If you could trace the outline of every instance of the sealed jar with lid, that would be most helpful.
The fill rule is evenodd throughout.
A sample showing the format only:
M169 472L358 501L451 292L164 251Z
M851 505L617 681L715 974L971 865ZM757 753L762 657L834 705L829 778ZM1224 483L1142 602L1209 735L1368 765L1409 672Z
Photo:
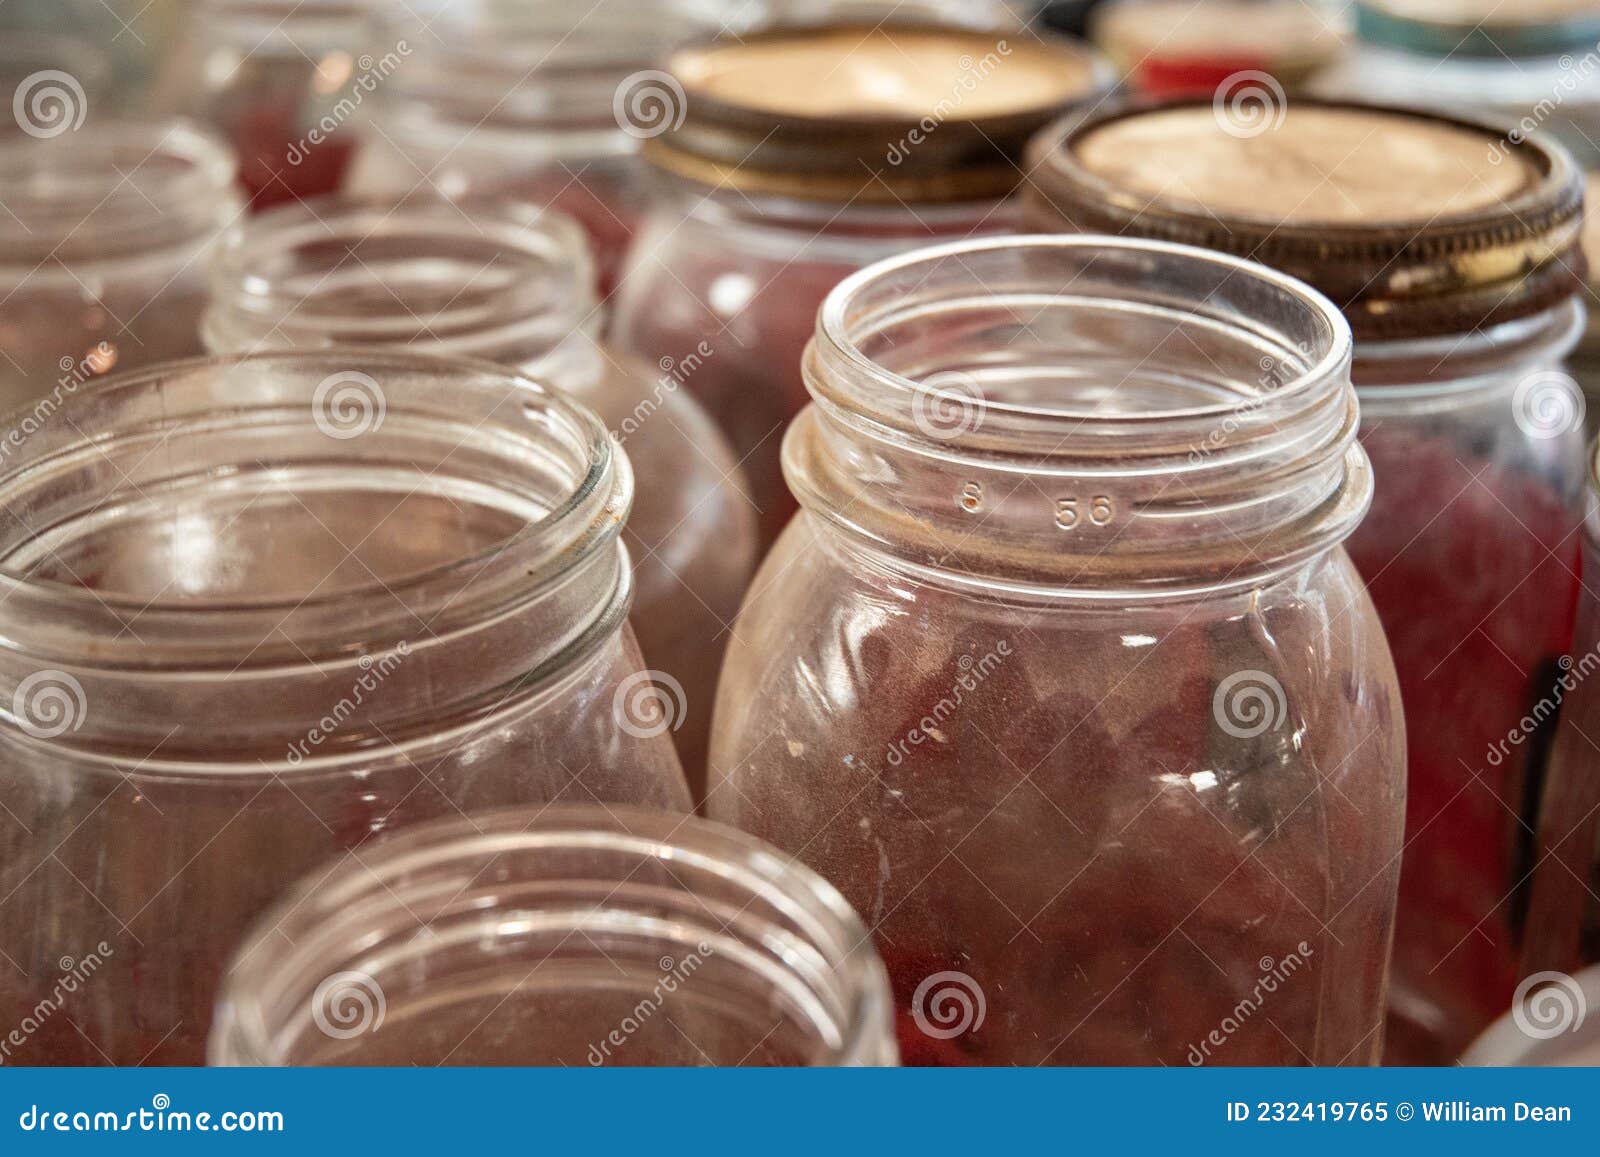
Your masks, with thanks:
M887 980L858 917L824 880L748 835L703 821L626 807L510 810L422 826L380 842L358 861L324 866L262 918L236 955L222 988L209 1056L214 1065L891 1065L896 1063Z
M1578 394L1559 366L1581 329L1579 233L1582 184L1571 158L1554 144L1504 142L1493 125L1421 112L1301 100L1257 107L1251 117L1208 101L1112 112L1051 130L1037 141L1033 221L1042 227L1191 241L1255 258L1314 284L1341 305L1356 337L1353 377L1362 405L1362 442L1372 462L1376 488L1373 510L1348 544L1381 615L1398 670L1411 740L1406 847L1392 991L1390 1057L1415 1063L1447 1063L1511 1001L1523 910L1518 897L1526 878L1551 720L1525 715L1548 694L1570 642L1577 577L1583 439ZM1489 159L1497 140L1511 150L1500 164Z
M637 236L615 303L614 341L649 361L705 344L716 352L686 383L728 433L750 477L767 541L775 537L794 509L778 466L783 427L806 403L798 362L822 298L846 275L878 259L937 240L1008 231L1017 223L1007 198L1023 177L1017 162L1028 135L1066 105L1104 91L1109 74L1098 58L1067 42L922 25L851 26L773 32L683 49L670 62L672 81L686 96L680 124L647 140L644 154L664 176L668 190Z
M218 237L243 208L232 188L235 166L232 152L214 135L182 121L123 122L85 118L77 126L70 102L27 106L44 119L30 121L34 131L0 139L0 345L0 408L35 402L51 411L89 380L107 372L201 352L197 329L205 298L205 262Z
M1340 544L1362 518L1371 490L1348 374L1349 330L1332 303L1274 271L1196 249L1116 239L1035 237L967 242L920 250L852 274L827 297L804 366L814 402L789 428L783 462L802 508L756 577L729 649L714 728L710 812L792 852L837 885L872 929L893 983L903 1061L922 1064L1368 1064L1378 1055L1402 827L1404 740L1393 668L1368 597Z
M173 363L84 387L42 423L10 427L0 479L0 909L0 1008L50 1008L7 1053L6 1063L199 1063L223 964L251 921L296 878L340 852L353 859L376 834L417 821L518 804L620 802L684 811L690 801L670 740L628 727L620 705L646 677L628 626L629 572L618 535L630 502L631 474L598 418L562 395L486 364L350 350ZM93 953L93 977L74 986L62 978Z
M240 155L240 183L256 208L338 190L354 152L356 129L351 122L402 67L413 46L400 40L379 41L375 28L375 0L201 0L189 6L188 27L175 40L153 94L158 107L208 122L222 132Z
M1436 107L1451 114L1493 114L1513 123L1518 138L1546 131L1589 164L1600 163L1600 8L1591 0L1360 0L1354 5L1359 44L1343 63L1321 74L1311 87L1325 97Z
M593 268L581 229L567 218L512 204L473 204L470 212L443 202L375 203L322 199L261 214L227 240L213 267L213 303L204 320L204 340L214 353L349 345L487 358L565 391L596 412L626 451L638 485L625 536L634 568L633 628L666 697L657 704L642 696L639 727L661 707L655 726L672 730L697 796L703 793L709 718L727 633L756 562L756 518L734 456L716 427L682 386L707 351L686 350L682 365L667 358L652 367L613 354L599 342Z

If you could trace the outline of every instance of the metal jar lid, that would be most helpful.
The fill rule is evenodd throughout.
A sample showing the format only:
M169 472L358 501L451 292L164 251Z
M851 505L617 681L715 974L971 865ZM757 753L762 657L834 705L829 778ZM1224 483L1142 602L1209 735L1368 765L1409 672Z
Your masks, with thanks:
M1540 312L1572 296L1583 286L1582 176L1565 149L1542 140L1512 140L1492 123L1428 112L1346 102L1283 99L1265 88L1253 93L1219 92L1215 99L1121 108L1058 123L1039 135L1029 150L1028 212L1036 227L1143 236L1204 246L1261 261L1311 284L1341 305L1358 339L1400 339L1461 333Z
M1358 34L1368 42L1428 56L1484 58L1502 64L1509 58L1549 56L1593 49L1600 36L1600 14L1592 0L1361 0L1356 7Z
M1020 161L1029 138L1061 112L1110 88L1110 69L1097 55L1064 39L928 25L844 25L777 29L740 39L723 39L681 49L669 59L670 82L652 95L679 105L641 131L645 157L661 169L703 185L811 200L868 203L929 203L988 199L1008 195L1023 179ZM627 94L619 92L619 115L627 112Z

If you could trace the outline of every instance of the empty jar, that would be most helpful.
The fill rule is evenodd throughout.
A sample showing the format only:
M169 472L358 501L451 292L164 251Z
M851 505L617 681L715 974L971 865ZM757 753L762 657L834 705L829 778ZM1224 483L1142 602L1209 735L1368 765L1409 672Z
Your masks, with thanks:
M515 804L616 802L686 810L689 797L670 741L627 729L618 704L645 676L628 626L629 576L618 534L630 503L631 475L597 417L565 397L493 367L370 350L172 363L83 388L10 450L0 480L0 882L0 1008L44 1008L6 1063L199 1063L221 970L251 920L299 876L339 853L352 858L376 834L420 820ZM94 975L64 997L58 981L94 953Z
M1199 250L1118 239L1037 237L970 242L921 250L853 274L827 297L804 368L815 401L789 429L783 463L802 508L758 574L737 626L721 685L713 742L711 812L795 854L838 886L873 931L894 987L902 1059L909 1064L1352 1064L1378 1056L1402 822L1404 741L1392 664L1363 586L1341 545L1367 509L1371 475L1356 441L1348 327L1326 299L1270 270Z
M1305 100L1237 106L1207 100L1150 111L1116 111L1052 129L1038 141L1033 220L1041 226L1184 240L1252 257L1315 284L1341 306L1355 334L1353 378L1362 403L1362 441L1376 476L1374 507L1348 545L1379 609L1398 669L1411 743L1406 848L1396 946L1390 1059L1447 1064L1512 1000L1531 846L1553 716L1524 717L1549 692L1571 640L1583 466L1580 397L1559 366L1581 331L1580 177L1568 154L1540 138L1518 144L1489 124L1420 112Z
M928 25L842 25L765 33L682 49L669 63L677 115L645 140L645 156L663 176L663 194L638 233L616 299L613 335L619 347L652 362L706 344L716 352L686 383L726 431L748 472L767 543L777 536L794 509L778 463L784 425L806 404L799 358L824 295L846 275L881 258L936 241L1011 230L1016 223L1007 198L1023 177L1017 162L1028 135L1058 110L1104 90L1110 79L1103 61L1069 42Z
M243 207L231 187L236 166L231 151L214 135L182 121L120 122L86 118L74 128L70 102L32 106L70 119L34 122L35 132L0 138L0 300L0 407L7 410L27 402L41 406L38 417L47 416L89 380L108 372L201 353L197 324L205 303L205 263L217 238Z
M689 818L624 808L514 810L426 825L382 842L361 859L313 873L259 922L234 959L221 993L209 1059L221 1065L891 1065L896 1062L887 981L859 919L825 881L743 833Z
M756 520L735 458L717 429L680 383L706 353L690 350L684 362L648 366L612 354L596 340L600 316L584 234L570 219L511 204L474 204L468 213L449 203L382 204L322 200L263 213L231 237L220 252L213 271L214 302L205 319L205 342L215 353L340 345L476 356L504 364L572 395L598 414L628 455L638 486L625 534L635 572L632 623L661 694L642 689L632 721L642 729L672 730L697 796L702 794L710 714L726 637L756 562Z

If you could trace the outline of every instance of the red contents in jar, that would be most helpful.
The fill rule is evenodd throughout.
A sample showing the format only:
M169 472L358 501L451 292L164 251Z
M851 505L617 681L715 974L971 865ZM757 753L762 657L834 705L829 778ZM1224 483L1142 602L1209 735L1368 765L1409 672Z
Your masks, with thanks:
M354 153L352 140L337 129L315 145L299 137L295 105L260 102L246 109L232 135L240 160L240 181L255 211L282 203L336 192L340 189Z
M1244 71L1270 71L1265 60L1253 56L1188 55L1163 58L1152 55L1139 63L1133 78L1138 92L1151 97L1173 97L1191 95L1211 95L1232 76Z
M1396 1010L1421 999L1432 1011L1416 1018L1391 1015L1386 1059L1397 1064L1448 1064L1480 1029L1509 1006L1518 977L1514 895L1525 872L1525 796L1536 787L1538 745L1520 723L1535 703L1549 694L1554 659L1570 645L1578 583L1577 518L1553 481L1486 462L1461 444L1381 420L1362 437L1377 476L1374 507L1347 546L1378 607L1398 672L1409 733L1408 808L1393 974Z

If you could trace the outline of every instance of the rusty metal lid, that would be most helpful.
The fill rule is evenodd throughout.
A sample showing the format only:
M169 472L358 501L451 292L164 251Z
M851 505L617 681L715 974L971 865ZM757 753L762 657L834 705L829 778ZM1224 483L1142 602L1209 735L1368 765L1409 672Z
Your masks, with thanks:
M1494 124L1433 113L1346 102L1292 101L1262 88L1254 93L1220 92L1214 100L1123 107L1078 120L1066 119L1038 136L1030 151L1029 213L1039 227L1144 236L1204 246L1261 261L1310 283L1341 305L1358 339L1408 338L1458 333L1539 312L1573 295L1582 286L1582 176L1566 151L1543 140L1512 142Z
M704 185L814 200L881 203L977 200L1007 195L1023 180L1019 162L1030 137L1065 109L1109 89L1110 69L1096 54L1065 39L929 25L844 25L780 28L740 39L727 38L678 50L652 97L679 105L664 115L656 108L653 129L642 130L645 156L661 169Z

